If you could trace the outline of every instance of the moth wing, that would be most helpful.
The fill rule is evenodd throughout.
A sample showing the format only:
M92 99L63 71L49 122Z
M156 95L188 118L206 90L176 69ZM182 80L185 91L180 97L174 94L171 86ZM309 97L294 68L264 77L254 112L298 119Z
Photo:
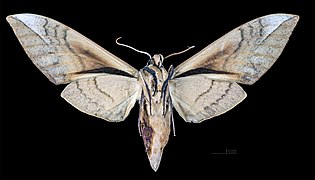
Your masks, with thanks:
M169 81L169 88L172 100L173 105L179 114L185 121L190 122L199 123L203 121L219 115L224 113L236 106L239 103L246 97L246 93L237 83L225 81L215 80L217 77L212 77L212 74L198 74L184 77L176 78Z
M79 110L90 115L100 118L104 119L111 122L116 122L123 121L128 115L130 111L134 105L139 96L141 92L141 88L136 78L132 78L123 76L115 75L101 75L92 77L80 79L76 81L69 83L64 90L61 95L64 99Z
M43 16L32 14L17 14L8 16L7 20L13 29L14 32L28 56L37 67L49 80L55 84L64 84L78 79L83 77L85 72L89 72L89 70L102 69L103 72L118 72L133 76L137 76L137 70L125 62L104 49L79 33L63 24L49 18Z
M299 16L287 14L273 14L261 17L244 24L228 33L205 48L175 68L175 78L190 71L198 72L199 71L205 72L209 71L210 73L214 71L224 72L238 75L237 82L245 84L253 84L272 66L283 50L291 34L299 19Z

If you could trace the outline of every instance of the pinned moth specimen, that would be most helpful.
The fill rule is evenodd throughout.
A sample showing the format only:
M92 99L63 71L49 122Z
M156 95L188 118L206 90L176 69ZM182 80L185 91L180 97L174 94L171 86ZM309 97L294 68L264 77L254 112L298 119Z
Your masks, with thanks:
M138 124L140 134L143 139L146 152L152 168L155 172L158 169L164 148L168 141L173 121L173 106L186 122L199 123L203 121L222 114L234 107L246 97L246 93L237 83L249 85L254 84L275 62L283 50L299 18L297 15L283 14L272 14L255 19L236 28L214 42L175 68L171 66L167 71L163 65L163 57L160 53L153 56L143 51L136 50L150 56L148 64L139 71L74 30L52 19L43 16L32 14L18 14L8 16L7 20L28 56L40 71L52 82L57 85L70 83L60 95L69 103L79 110L90 115L112 122L119 122L125 120L137 100L140 105ZM116 42L121 45L126 45Z

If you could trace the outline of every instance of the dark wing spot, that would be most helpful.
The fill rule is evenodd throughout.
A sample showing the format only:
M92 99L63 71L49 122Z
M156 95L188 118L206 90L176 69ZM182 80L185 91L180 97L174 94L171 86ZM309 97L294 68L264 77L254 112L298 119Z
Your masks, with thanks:
M213 109L209 106L205 106L204 109L204 111L210 115L211 116L215 115L215 110Z
M94 73L106 73L111 74L120 75L128 77L135 77L126 72L115 68L109 67L103 67L101 68L100 68L89 70L78 72L75 74L79 74Z
M222 71L214 70L206 68L195 68L197 69L193 69L183 73L178 76L175 77L178 78L192 75L201 74L235 74L233 73Z

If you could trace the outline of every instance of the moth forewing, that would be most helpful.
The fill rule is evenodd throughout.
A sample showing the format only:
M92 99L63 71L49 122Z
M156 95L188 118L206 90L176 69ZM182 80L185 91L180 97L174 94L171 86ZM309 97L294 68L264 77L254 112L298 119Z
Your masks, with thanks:
M55 84L64 84L78 79L83 72L91 70L100 69L101 72L110 73L115 72L115 70L123 71L131 76L138 76L136 69L90 40L74 30L63 24L52 19L43 16L32 14L17 14L8 16L7 19L22 46L29 57L36 66L49 80Z
M245 84L253 84L271 67L280 55L285 46L288 41L291 34L299 19L300 16L288 14L273 14L261 17L244 24L228 33L209 45L199 52L175 68L175 77L187 72L198 69L208 70L210 73L214 71L225 72L239 75L237 82Z

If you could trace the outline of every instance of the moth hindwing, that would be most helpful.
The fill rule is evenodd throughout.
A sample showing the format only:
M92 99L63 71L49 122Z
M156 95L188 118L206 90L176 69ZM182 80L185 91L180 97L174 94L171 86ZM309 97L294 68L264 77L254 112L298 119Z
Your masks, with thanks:
M117 44L129 47L139 52L149 55L150 57L147 65L139 71L74 30L52 19L43 16L32 14L17 14L6 17L26 53L38 69L54 84L63 84L70 83L60 95L69 103L79 110L90 115L101 118L110 122L116 122L123 121L128 115L137 100L140 106L138 124L139 122L139 132L143 139L146 152L153 170L157 170L161 161L163 150L168 141L173 121L173 106L185 121L198 123L224 113L234 107L246 97L246 92L236 83L247 84L254 84L275 62L283 50L291 34L299 19L298 15L282 14L272 14L255 19L242 25L223 36L175 68L171 66L167 72L163 65L164 58L161 54L152 56L147 53L117 42Z

